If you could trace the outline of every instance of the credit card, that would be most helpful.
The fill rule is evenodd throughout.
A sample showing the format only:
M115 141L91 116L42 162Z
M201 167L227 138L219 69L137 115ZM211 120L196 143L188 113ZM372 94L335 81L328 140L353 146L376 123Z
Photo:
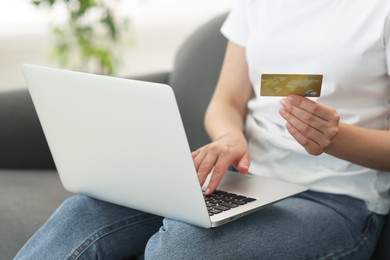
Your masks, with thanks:
M261 74L261 83L260 96L287 96L290 94L295 94L307 97L319 97L321 93L321 89L322 85L323 75L319 74Z

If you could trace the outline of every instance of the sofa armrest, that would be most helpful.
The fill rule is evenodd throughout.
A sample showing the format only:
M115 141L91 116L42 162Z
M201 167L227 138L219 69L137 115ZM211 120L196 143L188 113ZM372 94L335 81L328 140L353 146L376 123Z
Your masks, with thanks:
M31 97L27 89L23 89L4 92L0 92L0 168L41 169L54 169L55 165L40 123L33 105ZM161 72L142 75L131 77L133 79L162 83L167 83L169 78L170 72Z
M55 168L54 163L45 138L35 110L29 93L27 89L9 91L0 93L0 168Z

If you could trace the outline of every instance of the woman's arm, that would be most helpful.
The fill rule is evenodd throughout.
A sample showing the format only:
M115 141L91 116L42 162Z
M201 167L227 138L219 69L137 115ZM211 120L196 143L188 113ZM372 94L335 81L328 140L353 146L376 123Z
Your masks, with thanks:
M341 123L339 126L339 132L334 139L332 144L324 151L329 154L345 160L371 168L383 171L390 171L390 130L377 130L367 129L351 125Z
M279 113L287 120L286 127L291 134L310 154L317 155L324 152L342 159L367 167L384 171L390 171L390 125L388 130L375 130L339 123L339 116L335 110L303 97L292 95L281 101L282 105Z
M253 92L248 76L248 69L245 54L245 48L229 41L226 51L224 61L216 88L205 115L205 127L212 141L209 145L204 146L193 152L193 157L201 185L204 183L208 175L213 171L206 194L212 193L218 185L230 165L234 165L241 173L247 173L250 161L246 140L243 131L245 118L247 111L247 103L251 97Z

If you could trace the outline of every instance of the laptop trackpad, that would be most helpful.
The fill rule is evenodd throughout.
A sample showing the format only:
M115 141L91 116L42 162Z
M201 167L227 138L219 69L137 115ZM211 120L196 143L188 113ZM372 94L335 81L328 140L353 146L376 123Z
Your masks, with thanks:
M259 176L254 175L250 174L245 175L235 172L228 172L223 179L217 189L252 197L258 199L260 199L264 202L270 202L276 200L276 201L303 191L308 189L307 187L282 181Z
M218 187L219 190L226 190L226 191L244 195L258 197L259 193L259 187L260 183L258 182L257 177L249 174L245 175L235 172L228 172L224 177L219 186Z

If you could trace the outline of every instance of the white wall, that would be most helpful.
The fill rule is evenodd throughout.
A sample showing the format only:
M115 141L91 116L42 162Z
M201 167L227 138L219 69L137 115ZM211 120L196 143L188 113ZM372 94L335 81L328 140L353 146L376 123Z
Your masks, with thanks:
M217 15L228 11L233 4L234 0L122 0L121 14L130 16L133 28L135 44L130 46L124 54L124 63L119 70L118 75L134 75L167 70L172 67L174 55L178 47L190 33L202 24ZM23 63L29 63L53 66L58 66L48 55L51 41L51 35L49 31L49 23L56 17L61 17L61 10L50 12L46 10L38 9L30 3L30 0L2 0L2 7L0 11L0 91L25 87L25 81L19 66Z

